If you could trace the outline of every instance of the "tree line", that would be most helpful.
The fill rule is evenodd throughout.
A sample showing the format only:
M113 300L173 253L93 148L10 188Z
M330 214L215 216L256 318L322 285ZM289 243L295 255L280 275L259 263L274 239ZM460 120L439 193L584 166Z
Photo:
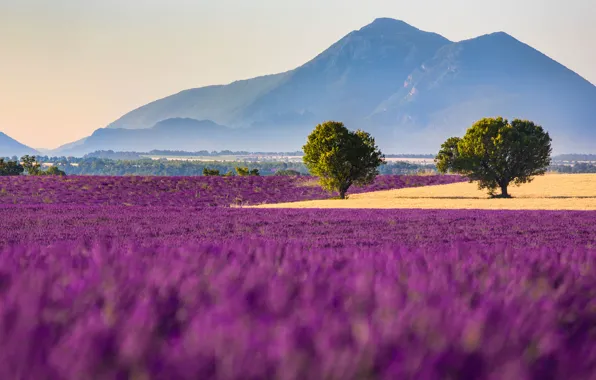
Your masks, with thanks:
M261 176L282 175L306 175L310 174L303 162L244 162L200 161L154 160L149 159L137 160L117 160L93 158L73 162L56 160L50 161L58 168L62 170L68 175L94 175L117 176L129 175L150 176L196 176L205 175L205 169L216 171L222 175L229 173L236 175L236 167L245 167L250 170L257 170ZM435 165L428 165L412 164L404 162L393 162L382 165L379 169L380 174L387 175L398 175L415 174L422 171L432 171Z

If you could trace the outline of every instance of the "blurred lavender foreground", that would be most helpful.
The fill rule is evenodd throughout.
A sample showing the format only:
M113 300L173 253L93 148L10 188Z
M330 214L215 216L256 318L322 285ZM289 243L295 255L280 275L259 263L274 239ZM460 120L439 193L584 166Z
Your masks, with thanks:
M306 249L300 246L252 240L237 243L172 247L166 244L148 248L100 243L90 246L67 243L46 248L22 245L4 249L1 254L1 320L0 379L414 379L593 379L596 362L595 309L594 249L569 247L562 253L547 248L519 250L495 246L467 245L412 249L398 246L383 250L345 249Z

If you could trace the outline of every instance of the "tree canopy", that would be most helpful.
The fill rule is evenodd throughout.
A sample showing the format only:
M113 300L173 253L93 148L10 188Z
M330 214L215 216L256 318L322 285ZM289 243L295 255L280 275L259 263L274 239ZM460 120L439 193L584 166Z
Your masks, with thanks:
M551 146L551 139L548 133L540 126L531 121L515 119L510 123L505 119L499 118L485 118L478 121L469 128L463 138L452 137L442 144L441 149L435 159L438 171L444 173L449 172L461 174L467 177L471 182L478 181L480 189L487 189L490 195L494 197L496 189L500 188L501 194L497 197L509 197L508 187L512 182L516 185L531 182L534 176L544 174L550 164Z
M24 167L16 160L10 161L5 161L4 158L0 158L0 176L17 176L23 173L24 171Z
M337 191L341 199L345 199L346 193L352 184L363 185L371 183L379 173L378 168L384 161L384 156L375 144L374 138L368 133L361 130L349 131L342 122L328 121L316 126L312 133L307 137L307 142L303 147L304 154L303 161L310 173L320 178L321 186L330 191Z

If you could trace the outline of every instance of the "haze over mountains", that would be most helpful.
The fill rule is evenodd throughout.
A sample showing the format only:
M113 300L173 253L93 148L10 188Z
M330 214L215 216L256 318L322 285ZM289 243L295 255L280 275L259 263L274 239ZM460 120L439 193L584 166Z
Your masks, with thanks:
M288 72L220 85L187 90L153 102L130 112L87 138L57 149L54 154L80 155L98 150L147 151L154 149L187 150L219 150L290 151L299 150L316 124L328 120L342 120L349 129L361 128L372 133L380 147L387 153L435 153L446 138L462 134L477 119L490 116L530 119L542 125L552 136L555 153L574 152L596 153L596 129L592 115L596 100L596 87L582 77L529 46L502 31L459 42L453 42L437 34L422 31L401 21L390 19L378 19L358 31L353 31L309 62Z

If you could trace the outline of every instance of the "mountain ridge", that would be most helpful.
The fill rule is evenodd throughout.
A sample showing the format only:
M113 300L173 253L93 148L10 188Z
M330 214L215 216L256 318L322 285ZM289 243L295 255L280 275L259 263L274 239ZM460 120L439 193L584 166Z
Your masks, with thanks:
M422 152L435 151L447 137L461 134L478 118L492 116L529 118L540 124L553 135L553 145L557 151L595 151L596 135L589 113L596 102L596 86L560 63L503 31L494 32L455 43L436 33L423 31L400 20L377 18L372 23L349 33L312 59L292 70L229 83L184 90L137 108L108 125L105 129L151 129L163 120L186 119L190 123L209 120L221 126L223 141L202 140L218 145L210 148L197 139L197 149L220 149L259 150L265 147L279 151L300 149L309 133L316 124L331 119L344 121L350 129L362 128L372 133L381 148L395 152L404 151ZM78 150L113 149L106 139L99 145L91 139L78 146ZM113 133L113 146L118 145L117 140L128 132Z
M24 155L34 155L40 153L32 148L23 144L0 131L0 157L11 157L16 156L19 158Z

